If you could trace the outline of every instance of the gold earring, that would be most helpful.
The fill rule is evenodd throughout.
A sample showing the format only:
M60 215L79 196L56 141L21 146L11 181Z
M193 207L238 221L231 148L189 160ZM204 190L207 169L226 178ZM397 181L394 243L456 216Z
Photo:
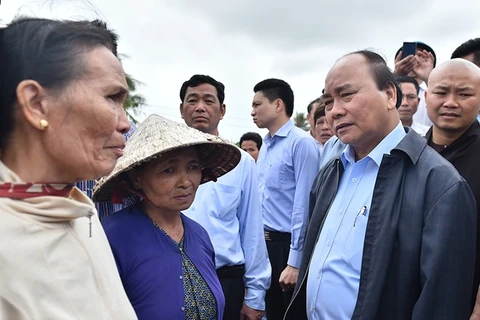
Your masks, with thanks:
M49 125L48 121L47 121L43 119L41 120L40 121L40 126L41 130L45 130Z

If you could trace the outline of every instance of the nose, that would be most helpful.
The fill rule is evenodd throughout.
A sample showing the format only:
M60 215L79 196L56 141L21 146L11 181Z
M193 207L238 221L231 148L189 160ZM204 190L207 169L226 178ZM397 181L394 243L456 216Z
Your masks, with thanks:
M445 100L443 104L445 107L452 108L456 108L458 107L458 103L456 98L457 98L455 94L453 93L448 93L450 94L446 95Z
M344 115L345 115L345 109L340 102L335 102L335 100L334 99L331 103L331 108L329 112L331 117L334 119L337 119Z
M403 106L407 106L408 105L407 101L407 97L404 95L402 95L401 105Z
M130 122L127 116L125 109L121 108L121 110L120 110L116 129L123 134L125 134L130 130L131 126Z
M252 108L251 115L253 117L254 117L256 113L254 108L253 110Z
M204 100L199 100L195 107L195 112L202 113L206 111L206 106L204 102L202 101Z
M192 181L190 173L186 170L181 170L179 173L179 175L177 183L178 187L186 189L192 186Z

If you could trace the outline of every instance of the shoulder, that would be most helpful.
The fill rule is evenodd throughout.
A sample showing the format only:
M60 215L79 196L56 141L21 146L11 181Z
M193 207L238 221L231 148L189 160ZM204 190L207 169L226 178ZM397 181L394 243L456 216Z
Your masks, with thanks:
M102 227L104 228L105 232L109 238L113 234L120 234L124 232L128 232L133 229L138 225L144 220L143 213L139 206L134 205L123 209L110 216L102 222Z
M188 232L190 237L194 237L202 241L202 242L210 244L209 246L211 246L210 238L205 228L203 227L198 223L192 219L181 213L181 217L184 224L185 231Z

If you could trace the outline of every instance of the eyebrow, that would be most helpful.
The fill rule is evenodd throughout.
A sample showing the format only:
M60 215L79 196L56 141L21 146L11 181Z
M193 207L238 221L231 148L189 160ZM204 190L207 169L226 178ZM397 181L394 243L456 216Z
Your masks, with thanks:
M341 85L336 87L332 90L337 94L338 94L343 91L349 89L353 88L353 85L349 84L343 84ZM327 93L326 93L322 96L325 98L331 98L331 94Z
M197 93L191 93L187 95L186 98L187 99L191 97L198 97L201 95ZM210 93L205 93L204 96L209 97L215 98L216 96Z

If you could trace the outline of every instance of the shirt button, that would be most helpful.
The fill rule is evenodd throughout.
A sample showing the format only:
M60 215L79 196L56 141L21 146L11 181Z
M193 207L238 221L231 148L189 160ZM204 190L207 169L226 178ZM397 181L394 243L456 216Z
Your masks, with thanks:
M184 278L181 276L179 276L179 279L182 280Z
M339 213L342 214L344 213L344 210L342 209L340 209Z
M327 246L330 246L331 242L332 241L327 241Z
M313 304L310 309L311 312L314 312L315 308Z
M320 279L321 275L319 272L317 275L317 279Z
M358 182L357 181L357 178L353 178L352 181L354 183Z
M181 307L181 311L184 311L186 309L183 307Z

